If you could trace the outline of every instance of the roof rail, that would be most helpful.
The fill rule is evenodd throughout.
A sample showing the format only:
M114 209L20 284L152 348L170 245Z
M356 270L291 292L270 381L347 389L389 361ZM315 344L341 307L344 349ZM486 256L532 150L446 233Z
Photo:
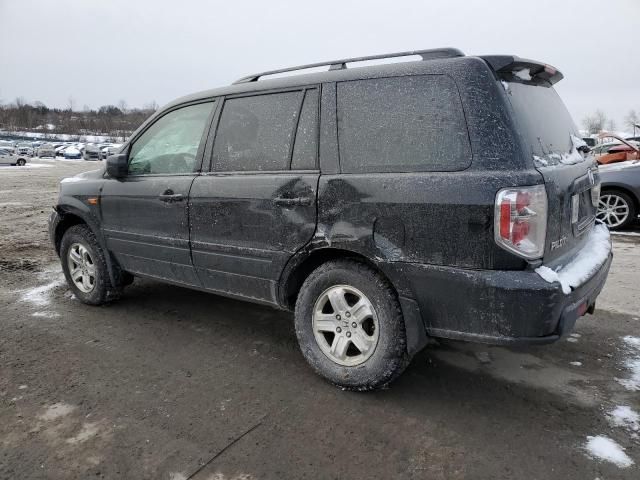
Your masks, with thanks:
M407 56L420 55L423 61L444 58L450 58L464 56L463 52L455 48L440 48L436 49L418 50L368 56L349 58L297 66L257 73L243 77L234 82L234 84L253 82L257 81L264 76L277 74L318 67L325 66L330 66L329 70L335 70L346 69L347 63Z

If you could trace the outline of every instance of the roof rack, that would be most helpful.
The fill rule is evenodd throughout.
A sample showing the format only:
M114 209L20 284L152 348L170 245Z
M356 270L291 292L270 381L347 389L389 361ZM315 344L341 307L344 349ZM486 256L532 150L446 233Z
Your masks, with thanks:
M323 62L303 65L268 71L252 74L241 78L234 82L234 84L253 82L257 81L264 76L277 74L318 67L325 66L330 66L329 70L334 70L347 69L346 64L348 63L382 59L417 55L421 56L423 61L444 58L450 58L464 56L463 52L455 48L441 48L437 49L418 50L376 55L350 58Z

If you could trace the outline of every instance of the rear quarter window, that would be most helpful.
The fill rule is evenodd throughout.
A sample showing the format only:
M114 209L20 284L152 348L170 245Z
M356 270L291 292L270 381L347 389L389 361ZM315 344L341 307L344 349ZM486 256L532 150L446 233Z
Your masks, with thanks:
M337 85L339 150L342 173L381 172L452 171L466 169L471 163L471 152L465 118L459 94L453 78L443 75L421 75L342 82Z

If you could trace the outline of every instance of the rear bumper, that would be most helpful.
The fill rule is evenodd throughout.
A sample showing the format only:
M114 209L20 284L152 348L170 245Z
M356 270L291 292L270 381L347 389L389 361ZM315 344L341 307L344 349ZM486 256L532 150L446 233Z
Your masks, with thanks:
M394 269L408 280L419 309L426 331L429 336L505 345L550 343L569 333L580 316L593 311L596 299L605 284L612 259L611 253L602 266L580 286L565 295L558 283L549 283L532 271L510 271L470 270L421 264L402 263Z

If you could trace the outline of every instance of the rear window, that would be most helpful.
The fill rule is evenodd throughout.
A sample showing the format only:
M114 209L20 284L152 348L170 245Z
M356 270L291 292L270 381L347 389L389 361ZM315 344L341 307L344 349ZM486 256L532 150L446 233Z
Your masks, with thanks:
M442 75L422 75L341 82L337 87L339 146L341 168L344 173L375 172L453 171L467 168L471 162L471 150L461 101L454 81L449 77Z
M534 158L543 159L543 163L557 163L562 161L562 156L566 156L572 152L575 140L580 135L568 111L556 91L552 87L538 86L522 83L512 82L507 84L506 90L514 110L518 129L528 142L531 147Z

